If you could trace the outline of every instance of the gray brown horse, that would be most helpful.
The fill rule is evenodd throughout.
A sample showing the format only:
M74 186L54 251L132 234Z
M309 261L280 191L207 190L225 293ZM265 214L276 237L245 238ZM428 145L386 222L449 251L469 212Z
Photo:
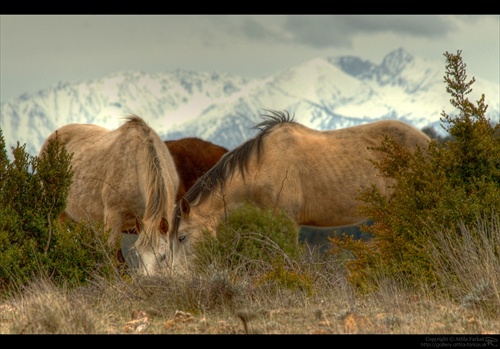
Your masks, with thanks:
M172 224L172 217L179 181L174 161L163 141L139 116L131 115L122 126L112 131L93 124L72 124L66 125L53 132L43 144L39 157L44 156L49 140L57 138L73 156L71 163L74 174L68 196L67 205L63 215L77 222L84 221L103 223L105 228L110 230L109 244L116 246L121 232L134 228L138 222L140 233L134 247L140 258L139 272L143 274L153 274L162 259L167 258L168 248L167 233Z
M265 120L255 127L261 130L258 135L229 152L213 167L194 184L177 206L174 213L174 228L170 231L173 251L173 265L180 268L189 263L193 244L206 229L214 234L216 227L226 213L245 202L250 202L261 207L283 209L299 225L326 227L354 224L367 220L358 211L361 202L356 199L360 189L375 184L386 196L391 194L393 183L381 175L370 160L380 160L384 152L370 150L370 147L379 147L386 136L395 140L405 147L426 149L430 139L426 134L407 124L396 120L385 120L337 130L317 131L295 122L286 112L271 111Z

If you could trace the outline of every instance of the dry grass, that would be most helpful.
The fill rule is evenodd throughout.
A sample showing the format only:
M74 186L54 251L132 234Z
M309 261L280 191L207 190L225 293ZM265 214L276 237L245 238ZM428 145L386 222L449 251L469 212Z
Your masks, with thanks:
M125 333L166 334L367 334L499 334L500 320L480 311L463 307L450 300L437 300L426 294L398 292L397 288L383 290L379 294L368 297L360 297L339 287L332 287L328 293L309 297L285 291L263 300L261 294L252 299L250 292L241 295L239 300L232 299L219 290L199 289L198 299L181 300L182 294L189 291L185 281L181 280L179 286L168 286L180 280L169 277L160 277L139 288L132 288L120 282L93 286L71 291L55 288L49 283L41 281L35 284L31 290L21 297L9 300L0 306L0 332L4 334L102 334ZM206 303L207 296L201 291L206 291L221 302L214 305ZM188 305L196 300L199 304ZM137 294L129 294L133 290Z
M433 251L437 268L441 268L446 287L440 291L423 286L419 289L410 289L400 280L385 280L380 277L378 291L368 295L360 294L348 284L342 262L327 254L302 255L291 267L292 272L309 276L313 290L289 287L277 280L264 279L259 272L249 273L212 268L186 276L168 273L153 277L139 277L127 275L110 280L97 275L84 286L70 288L58 287L45 278L37 280L0 304L0 333L7 334L274 334L500 334L500 262L498 256L500 237L497 221L493 219L493 224L485 225L478 224L477 231L481 239L469 239L466 228L462 228L464 239L452 242L442 233L443 245Z

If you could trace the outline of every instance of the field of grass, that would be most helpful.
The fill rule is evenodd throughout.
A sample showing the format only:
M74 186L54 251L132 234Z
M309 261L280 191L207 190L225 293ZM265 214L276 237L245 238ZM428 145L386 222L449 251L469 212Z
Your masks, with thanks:
M63 287L56 285L47 277L35 278L30 284L19 289L13 296L4 298L0 306L0 333L5 334L432 334L494 336L500 334L500 262L489 244L500 242L500 230L484 232L484 246L473 245L471 241L447 241L444 233L441 240L448 248L449 254L446 259L436 255L436 263L449 263L457 274L453 277L443 276L447 289L434 290L428 286L416 288L405 284L404 280L379 279L377 290L368 294L362 294L348 283L345 261L329 253L316 253L306 246L301 244L300 255L292 260L281 251L275 251L277 258L286 262L277 266L271 262L254 261L256 266L243 271L243 264L228 269L214 259L205 269L186 274L168 272L152 277L141 277L116 270L115 278L96 274L85 285L74 287Z

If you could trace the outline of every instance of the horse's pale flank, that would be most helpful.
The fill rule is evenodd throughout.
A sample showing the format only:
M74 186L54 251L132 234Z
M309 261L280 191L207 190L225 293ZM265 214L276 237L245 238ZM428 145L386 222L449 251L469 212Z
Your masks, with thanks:
M177 206L174 213L174 228L170 231L173 251L173 266L182 267L189 262L193 244L206 228L215 235L215 228L227 212L245 202L249 201L261 207L282 209L292 217L298 225L304 225L328 227L359 223L367 219L358 212L361 202L356 199L360 189L374 184L386 195L391 195L391 182L381 175L370 160L378 161L385 154L368 148L380 146L385 135L406 147L426 149L430 138L418 129L397 120L385 120L337 130L323 131L313 130L295 122L287 113L271 111L265 120L256 126L261 131L258 135L229 152L213 167L194 184Z
M115 247L120 233L140 225L140 233L135 244L135 248L141 260L139 272L151 275L160 264L160 260L167 257L168 250L167 231L172 225L172 213L179 184L179 180L173 159L164 143L154 131L140 117L133 115L128 117L126 122L116 130L111 131L96 125L88 124L71 124L63 126L51 134L42 147L39 156L43 157L49 141L57 137L69 153L72 153L73 182L68 195L67 206L63 215L75 221L86 221L103 223L106 229L111 229L109 243Z

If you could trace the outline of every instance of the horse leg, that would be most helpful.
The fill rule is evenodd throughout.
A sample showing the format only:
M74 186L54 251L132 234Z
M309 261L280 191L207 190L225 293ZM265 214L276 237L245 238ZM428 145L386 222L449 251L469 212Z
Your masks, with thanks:
M121 250L121 240L118 241L123 232L132 233L141 234L141 228L140 221L136 219L135 227L123 231L124 225L125 214L117 209L105 208L106 216L105 228L111 231L107 242L112 246L117 248L116 257L119 263L126 259ZM152 250L151 246L146 246L143 248L138 249L134 247L135 251L134 252L137 258L137 264L136 268L142 275L153 275L159 257L157 252Z
M107 232L109 232L108 240L108 244L112 247L118 245L118 239L120 235L122 226L122 220L120 217L119 212L105 208L105 220L104 227Z
M109 246L116 250L115 256L116 260L120 266L127 265L125 257L122 252L121 247L121 237L122 223L122 219L119 211L110 209L106 206L104 210L105 214L104 216L105 218L104 227L105 231L109 232L108 241L107 241Z
M121 238L122 242L121 244L121 248L117 250L116 255L116 259L121 267L125 270L130 267L132 268L137 263L136 259L131 256L131 247L133 243L130 240L134 238L137 239L137 235L140 231L140 221L138 217L136 217L136 223L134 227L121 232L122 237ZM124 256L128 256L128 262L126 257ZM125 250L125 255L123 254ZM131 265L128 264L131 263Z

